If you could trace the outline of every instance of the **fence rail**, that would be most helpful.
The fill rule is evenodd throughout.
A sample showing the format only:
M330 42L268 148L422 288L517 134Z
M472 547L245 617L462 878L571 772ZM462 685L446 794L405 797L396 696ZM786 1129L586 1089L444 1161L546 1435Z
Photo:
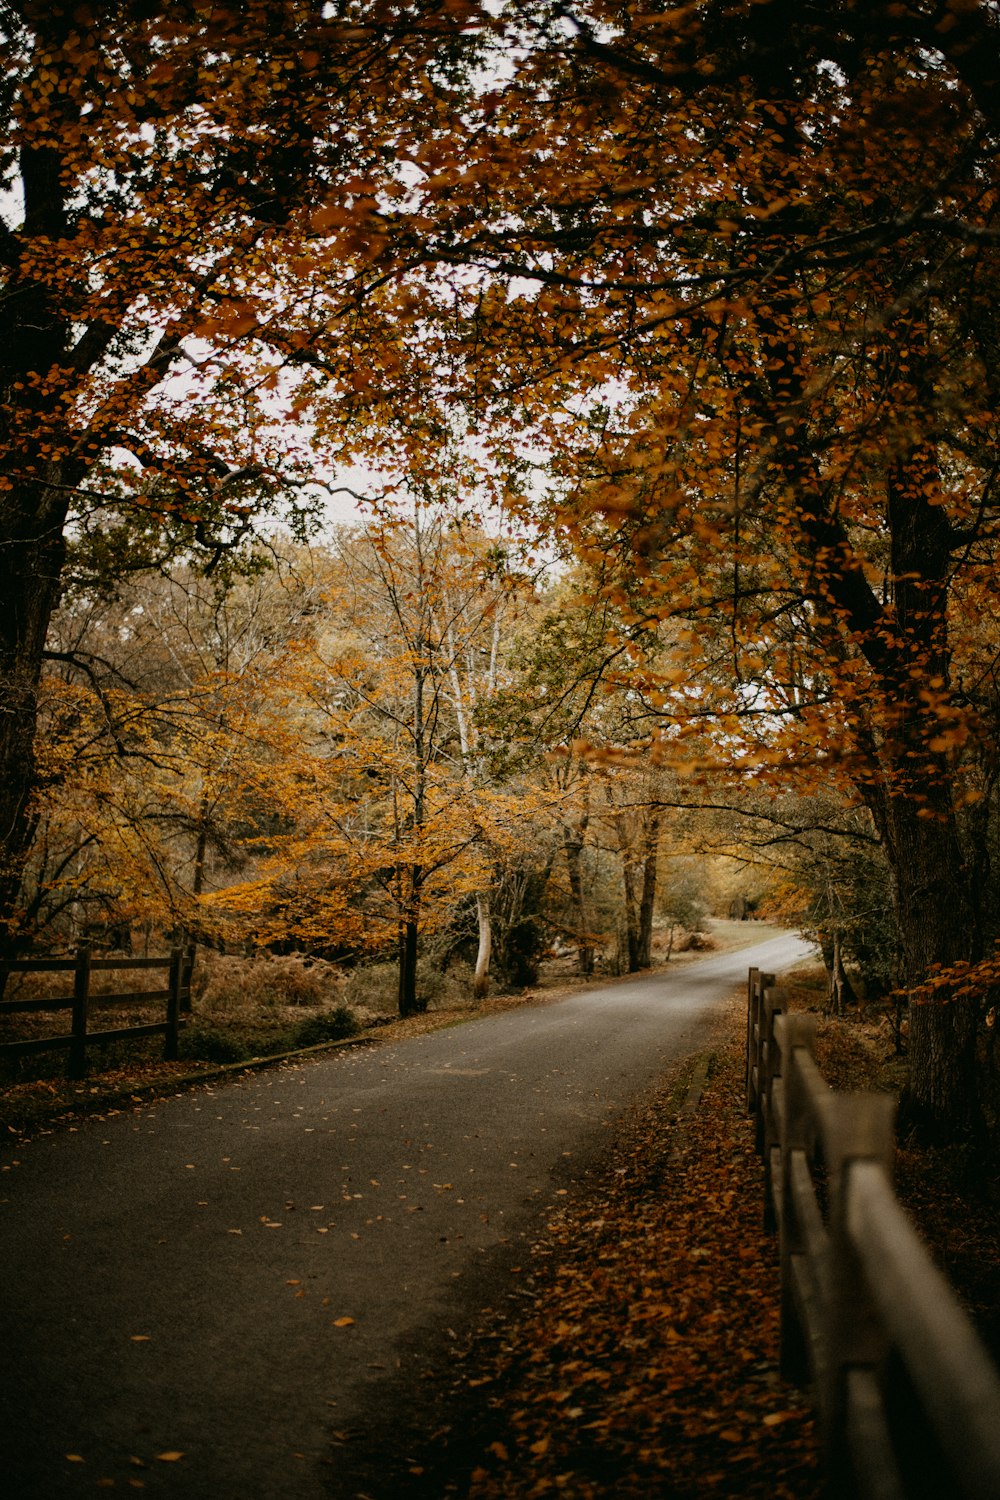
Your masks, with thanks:
M73 995L0 1000L0 1017L20 1013L72 1011L69 1033L0 1043L0 1057L13 1057L60 1049L68 1049L67 1075L77 1080L86 1074L86 1048L94 1044L163 1034L165 1060L177 1060L179 1030L187 1023L185 1012L190 1009L190 987L193 964L193 950L175 946L168 955L139 958L123 957L104 958L94 957L88 947L79 947L72 957L15 959L1 966L4 980L11 973L64 973L73 975ZM120 1005L165 1002L166 1012L164 1021L91 1030L89 1024L93 1002ZM93 995L92 976L96 973L128 970L166 970L167 987L147 990Z
M1000 1377L945 1277L937 1270L892 1189L894 1102L888 1095L831 1091L813 1059L815 1018L791 1014L772 976L749 970L746 1096L765 1170L765 1224L778 1234L781 1276L781 1370L792 1383L814 1386L833 1495L887 1500L996 1500L1000 1495Z

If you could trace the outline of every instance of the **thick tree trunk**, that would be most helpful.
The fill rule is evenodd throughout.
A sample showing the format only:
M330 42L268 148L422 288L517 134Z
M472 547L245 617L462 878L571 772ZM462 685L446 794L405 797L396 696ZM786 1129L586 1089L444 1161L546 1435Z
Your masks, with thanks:
M400 923L399 935L398 988L398 1010L401 1017L417 1014L426 1008L426 1003L421 1003L417 991L418 925L415 919L408 918Z
M637 968L650 968L652 960L652 938L657 879L660 825L659 815L652 811L648 817L644 831L644 856L642 870L642 888L639 911L637 954Z
M976 958L968 877L954 822L944 807L933 808L931 816L920 816L920 809L907 799L891 798L887 811L886 830L891 845L896 915L902 948L902 979L907 986L920 986L933 969ZM903 1113L925 1139L943 1141L975 1135L981 1126L976 1066L977 1014L974 1002L943 988L927 999L917 999L909 1005L908 1047L909 1077Z
M623 955L627 972L637 972L640 967L640 911L638 865L631 848L623 845L624 939L625 951Z
M660 822L657 813L649 810L642 827L641 854L629 841L624 819L618 818L616 822L623 863L624 916L625 965L629 973L650 967L651 959L653 918L655 902Z
M35 745L41 668L48 627L58 598L64 554L61 512L51 518L57 529L47 533L38 523L46 508L40 503L34 511L8 497L0 507L0 954L11 951L24 936L18 932L17 913L23 873L36 825L31 802L37 780Z

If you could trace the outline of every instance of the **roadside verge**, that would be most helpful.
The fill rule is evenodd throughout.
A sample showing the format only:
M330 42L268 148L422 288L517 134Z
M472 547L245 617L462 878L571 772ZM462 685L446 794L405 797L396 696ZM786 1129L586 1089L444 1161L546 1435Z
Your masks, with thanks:
M453 1357L451 1389L439 1394L442 1425L422 1446L410 1434L395 1462L385 1453L381 1496L514 1500L561 1494L580 1500L692 1500L710 1495L765 1500L813 1500L820 1492L816 1435L808 1401L779 1378L777 1367L779 1309L774 1240L762 1232L762 1176L743 1104L745 999L740 992L722 1010L707 1049L677 1068L625 1120L607 1160L586 1193L553 1216L521 1272L520 1309L484 1329Z

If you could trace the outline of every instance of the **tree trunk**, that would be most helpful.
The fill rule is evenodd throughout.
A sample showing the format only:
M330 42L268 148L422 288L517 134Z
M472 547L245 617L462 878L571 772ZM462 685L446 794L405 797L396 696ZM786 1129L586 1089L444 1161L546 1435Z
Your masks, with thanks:
M476 900L479 936L479 942L475 970L473 989L475 998L483 998L487 995L489 986L489 973L492 950L492 931L489 908L482 894L477 894Z
M207 794L203 793L199 805L195 853L192 884L192 893L197 899L203 892L207 853L209 804Z
M930 790L921 803L899 795L887 797L884 809L884 834L892 868L895 912L902 950L902 981L907 988L922 986L934 970L977 958L968 875L947 788L929 781ZM904 1115L927 1141L955 1140L977 1134L981 1128L976 1061L978 1018L976 1002L941 988L927 998L914 998L909 1005L908 1054L908 1082L903 1104Z
M595 954L589 924L583 874L583 831L587 825L585 819L574 829L564 827L564 848L567 866L567 872L576 929L577 962L579 974L586 976L593 974Z
M656 892L660 826L659 813L650 812L644 831L644 856L642 870L642 889L639 911L636 969L650 968L652 960L652 934Z
M828 966L829 992L829 1010L832 1015L843 1016L847 1004L857 1004L857 997L844 967L841 932L834 928Z
M399 935L398 1001L398 1010L401 1017L407 1017L426 1009L426 1003L421 1003L417 991L418 925L415 919L409 917L400 922Z
M36 826L31 800L37 784L35 741L42 660L50 619L58 598L63 557L62 514L51 518L57 529L47 536L40 528L40 518L48 519L45 506L40 503L34 515L8 497L0 508L0 748L0 955L16 950L20 939L17 915L23 873Z
M891 842L895 910L902 948L902 979L906 986L920 986L936 966L946 967L975 957L966 870L953 817L944 806L931 808L933 816L920 816L920 809L906 798L890 798L886 814L887 842ZM945 1141L977 1134L981 1127L976 1067L977 1013L975 1002L943 988L929 998L910 1001L907 1055L910 1072L902 1109L905 1117L927 1141Z
M623 842L622 848L624 903L624 943L625 951L622 955L626 962L623 966L629 973L637 972L640 967L640 907L638 874L638 865L631 848Z

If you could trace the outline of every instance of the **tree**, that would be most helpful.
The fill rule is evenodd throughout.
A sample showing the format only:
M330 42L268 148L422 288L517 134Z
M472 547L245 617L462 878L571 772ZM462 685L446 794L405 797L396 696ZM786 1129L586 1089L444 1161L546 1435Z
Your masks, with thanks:
M604 801L603 817L613 831L621 863L623 892L623 930L619 958L620 966L631 973L650 967L652 958L653 921L656 904L662 813L652 788L639 785L640 776L612 778L606 775L600 778Z
M994 754L963 686L961 621L969 591L996 604L997 347L999 23L992 5L713 3L663 13L595 2L520 7L505 18L526 60L482 106L492 128L470 134L443 169L454 172L452 255L511 288L487 295L473 284L465 301L469 396L500 441L549 450L555 487L538 514L582 551L620 557L614 597L636 620L685 622L689 662L680 676L638 672L659 715L662 754L721 762L806 789L836 774L865 800L890 863L905 985L976 956L983 928L972 871L980 867L969 752ZM914 1003L910 1016L911 1112L932 1134L976 1127L974 1005Z
M202 897L238 863L245 839L281 815L283 781L295 771L297 752L290 647L306 636L318 602L303 553L272 556L245 549L208 579L188 567L122 584L114 601L80 586L67 595L52 625L41 687L39 783L32 810L38 832L26 869L20 916L23 936L55 936L105 929L125 938L132 926L185 927L196 937L214 937Z
M285 396L331 454L369 457L429 482L455 434L557 544L597 564L649 712L649 754L690 770L716 763L806 791L835 776L864 799L890 862L904 984L977 960L992 935L980 897L986 823L972 799L993 783L994 746L966 674L984 645L968 631L973 605L996 607L999 28L994 5L933 0L711 1L662 13L610 0L478 6L458 0L445 7L291 5L254 11L119 7L112 20L79 22L67 7L6 6L14 154L5 169L24 186L24 220L4 239L7 520L0 555L13 568L0 617L0 665L11 706L0 745L8 911L28 842L37 666L61 571L70 497L166 518L214 555L286 469L273 418ZM911 1101L915 1117L942 1135L975 1128L975 1006L957 998L910 1008ZM198 406L177 401L183 359ZM662 631L688 658L662 661Z
M263 941L292 938L313 951L369 952L394 946L398 961L400 1013L409 1015L426 1004L417 989L417 962L421 935L442 927L466 899L478 907L483 932L492 867L521 846L520 823L533 799L490 780L481 728L474 722L475 700L488 697L503 669L500 626L516 610L522 585L503 548L470 520L461 523L443 509L417 504L411 512L386 511L363 528L345 531L327 561L325 602L314 649L302 653L298 664L302 738L309 750L296 791L294 818L286 833L257 840L260 874L222 893L221 902L231 911L263 906L269 915L258 931Z
M414 261L414 240L407 229L389 250L381 215L406 192L395 165L429 106L445 115L462 65L455 49L471 7L385 4L153 5L133 3L99 6L19 0L0 7L3 220L0 224L0 689L0 934L7 934L34 828L35 734L42 652L67 565L67 548L96 508L103 515L109 565L135 561L143 542L188 550L210 567L256 519L309 477L298 438L279 419L293 409L305 419L309 393L294 375L310 368L312 332L340 329L346 348L323 378L354 401L359 387L356 319L368 289Z

